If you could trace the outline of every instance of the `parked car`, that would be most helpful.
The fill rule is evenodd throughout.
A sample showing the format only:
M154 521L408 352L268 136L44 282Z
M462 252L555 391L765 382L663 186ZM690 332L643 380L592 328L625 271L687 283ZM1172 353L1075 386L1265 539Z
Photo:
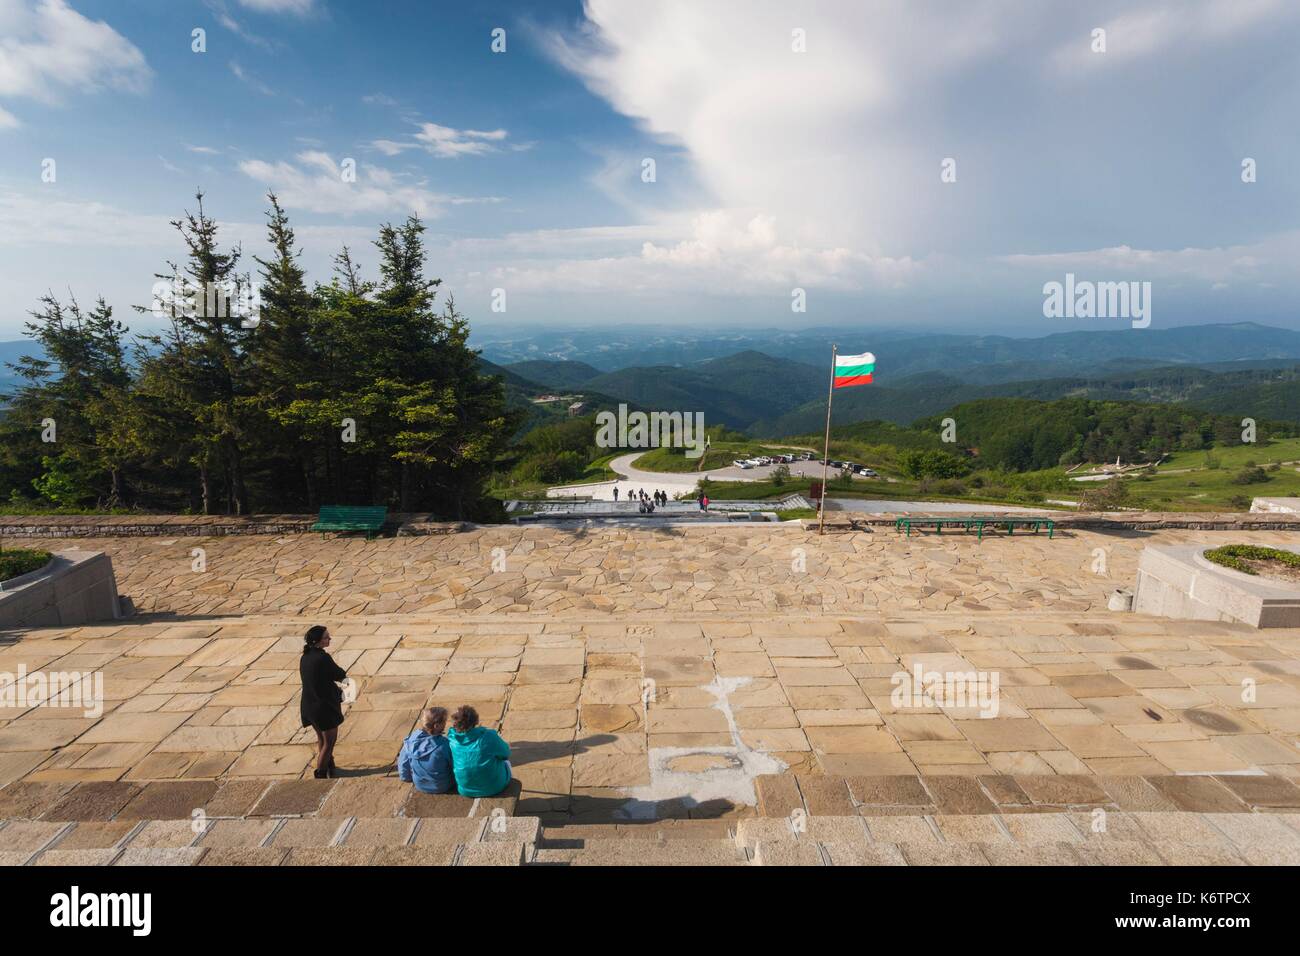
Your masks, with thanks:
M855 469L855 473L864 477L877 477L877 473L873 469L863 466L859 466Z
M742 469L748 469L753 467L751 463L747 460L734 460L733 465Z
M799 460L804 461L811 461L813 457L812 453L804 452L799 455Z

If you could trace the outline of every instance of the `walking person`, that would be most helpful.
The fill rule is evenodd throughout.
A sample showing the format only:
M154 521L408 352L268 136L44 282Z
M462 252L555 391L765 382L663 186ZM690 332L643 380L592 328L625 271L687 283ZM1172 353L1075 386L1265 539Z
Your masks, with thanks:
M619 498L619 490L617 486L614 486L613 491L613 498L614 502L618 502Z
M454 774L459 794L472 797L491 797L503 791L511 781L510 747L496 731L479 726L479 717L473 706L463 705L452 714L453 727L448 737L451 748Z
M342 711L343 691L337 684L347 679L346 673L327 652L331 640L327 627L316 625L307 630L300 663L300 676L302 687L300 710L302 726L311 726L316 733L318 753L314 778L337 777L333 753L339 727L344 719Z

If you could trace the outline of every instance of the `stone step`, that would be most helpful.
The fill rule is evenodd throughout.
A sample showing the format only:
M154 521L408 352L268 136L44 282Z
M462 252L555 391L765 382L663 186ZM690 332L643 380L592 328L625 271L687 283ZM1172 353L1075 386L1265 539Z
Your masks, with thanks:
M556 849L571 845L581 845L584 841L601 840L644 840L660 842L684 839L703 840L730 838L734 825L725 821L681 819L656 821L651 823L554 825L542 825L539 846Z
M158 781L142 783L123 781L89 781L72 784L43 781L17 781L0 789L0 818L38 820L50 822L92 822L156 820L190 820L197 812L212 818L241 817L321 817L386 816L412 818L487 818L494 813L515 814L520 788L515 780L504 794L490 798L423 794L392 776L362 776L322 780L312 779L230 778L223 780Z
M98 865L149 860L159 865L225 865L290 865L318 858L345 864L350 860L429 865L514 865L530 858L542 830L536 817L510 817L498 814L473 818L333 817L323 816L286 818L252 817L199 820L133 820L62 822L24 819L0 821L0 865Z
M749 865L748 855L728 839L701 840L684 838L660 842L646 839L625 839L611 838L585 841L582 847L566 846L561 848L539 847L531 863L542 865L597 866L734 866Z

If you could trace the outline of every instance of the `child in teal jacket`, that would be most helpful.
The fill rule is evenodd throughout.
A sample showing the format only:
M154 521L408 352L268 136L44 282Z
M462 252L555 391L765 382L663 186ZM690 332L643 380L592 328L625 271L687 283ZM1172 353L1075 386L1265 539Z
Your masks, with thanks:
M448 735L456 784L460 794L473 797L489 797L500 793L510 782L512 771L509 761L510 747L496 731L478 726L479 718L475 709L465 704L452 714L453 728Z

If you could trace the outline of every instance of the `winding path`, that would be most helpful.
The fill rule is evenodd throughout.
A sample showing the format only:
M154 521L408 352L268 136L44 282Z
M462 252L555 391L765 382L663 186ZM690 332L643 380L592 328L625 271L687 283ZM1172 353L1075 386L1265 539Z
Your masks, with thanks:
M644 489L649 494L656 489L666 492L670 497L694 491L699 478L707 477L711 480L738 481L753 481L753 477L734 467L698 472L668 473L651 472L635 468L631 464L645 452L634 452L611 460L609 468L622 477L616 481L551 487L547 492L548 497L557 498L580 496L589 496L595 500L612 501L614 487L620 488L620 498L626 498L628 491Z

